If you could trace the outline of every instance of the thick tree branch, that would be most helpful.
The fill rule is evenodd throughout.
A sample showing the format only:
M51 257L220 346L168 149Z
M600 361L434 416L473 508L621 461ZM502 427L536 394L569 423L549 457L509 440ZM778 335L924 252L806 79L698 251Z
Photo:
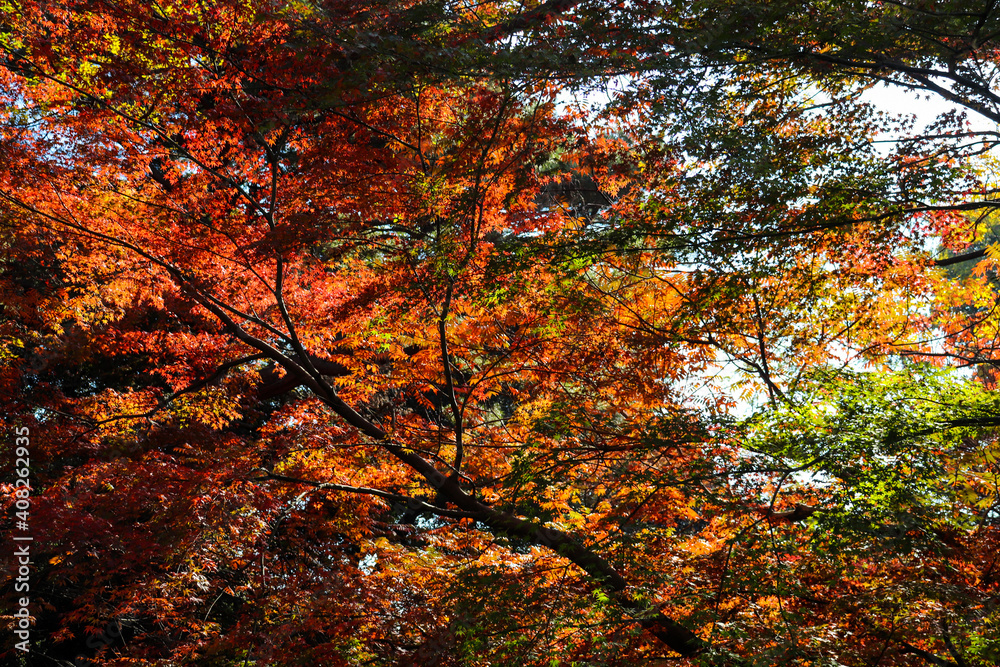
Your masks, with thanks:
M491 42L505 38L543 24L569 11L579 4L582 0L549 0L536 8L518 15L489 29L483 37L484 41Z
M959 667L956 663L941 658L927 651L914 646L904 641L899 641L904 653L911 653L920 657L931 664L941 667Z
M793 523L803 521L819 511L819 508L800 503L796 503L794 509L780 512L775 512L772 507L764 506L758 506L753 508L755 512L771 523Z
M441 361L445 379L446 393L453 414L456 452L452 467L456 474L460 474L463 457L463 416L456 397L450 356L447 339L447 322L455 283L450 282L448 286L440 314L438 323Z
M988 250L982 249L963 254L936 260L933 263L934 266L943 267L979 259L986 256Z
M395 502L403 503L410 508L452 518L475 518L474 514L439 507L418 499L373 488L353 486L295 478L264 470L262 475L252 478L256 481L267 480L273 480L314 487L318 489L375 496Z

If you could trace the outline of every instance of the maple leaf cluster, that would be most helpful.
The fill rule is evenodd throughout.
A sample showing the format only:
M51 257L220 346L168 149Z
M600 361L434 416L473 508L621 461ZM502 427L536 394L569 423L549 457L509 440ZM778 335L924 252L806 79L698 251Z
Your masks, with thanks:
M1000 660L1000 419L994 132L981 124L1000 121L992 73L1000 57L1000 12L989 2L482 2L446 1L20 0L0 4L0 481L4 534L30 536L31 566L21 580L14 550L0 556L4 610L28 599L30 641L0 645L6 664L297 665L990 665ZM928 124L874 105L866 95L875 86L940 98L955 106ZM3 612L12 641L20 619Z

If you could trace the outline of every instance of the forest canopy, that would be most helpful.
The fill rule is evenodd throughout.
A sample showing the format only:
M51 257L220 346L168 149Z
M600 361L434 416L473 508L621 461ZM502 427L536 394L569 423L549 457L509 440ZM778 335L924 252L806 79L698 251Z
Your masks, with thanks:
M1000 663L1000 288L997 244L1000 5L979 0L882 2L363 0L5 0L0 6L0 482L7 540L0 583L6 633L0 660L9 665L665 665L954 666Z

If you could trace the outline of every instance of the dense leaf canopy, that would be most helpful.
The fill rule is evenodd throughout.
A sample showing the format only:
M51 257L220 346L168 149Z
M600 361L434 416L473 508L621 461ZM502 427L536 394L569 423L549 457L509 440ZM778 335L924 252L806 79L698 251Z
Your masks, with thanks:
M31 535L31 575L21 577L15 548L0 555L4 610L30 599L30 651L16 647L18 619L7 611L3 664L298 665L990 665L1000 663L1000 328L994 148L1000 116L1000 5L983 1L742 1L200 0L8 0L0 4L0 478L6 535Z

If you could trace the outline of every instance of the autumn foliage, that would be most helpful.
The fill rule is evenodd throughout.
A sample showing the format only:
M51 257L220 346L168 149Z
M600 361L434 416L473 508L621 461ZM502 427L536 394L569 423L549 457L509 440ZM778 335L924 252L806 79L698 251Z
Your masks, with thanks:
M0 464L4 534L18 530L14 429L31 429L31 651L0 644L0 660L13 665L991 665L1000 660L1000 419L994 134L1000 10L985 2L580 2L116 0L12 1L0 4ZM913 90L955 106L929 121L869 102L877 83L914 106ZM16 558L4 549L0 596L14 609Z

